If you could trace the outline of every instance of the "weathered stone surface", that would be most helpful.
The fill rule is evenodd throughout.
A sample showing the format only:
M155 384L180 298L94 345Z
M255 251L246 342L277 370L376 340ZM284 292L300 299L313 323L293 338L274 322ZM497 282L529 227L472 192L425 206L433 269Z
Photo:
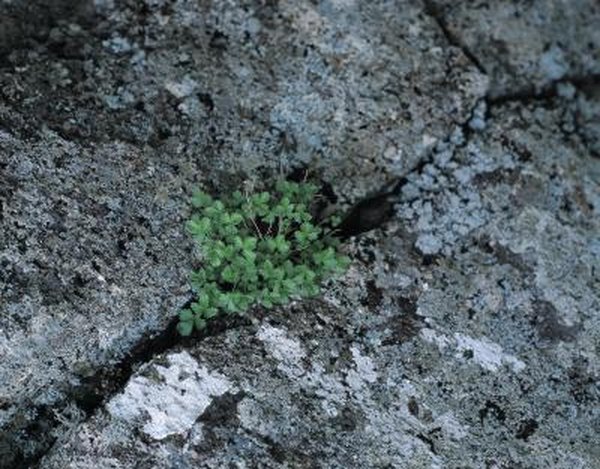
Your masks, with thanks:
M0 252L2 305L0 347L0 395L3 402L0 423L18 442L21 437L12 424L38 418L39 408L59 408L80 380L93 374L98 367L114 363L136 343L165 325L171 313L190 297L185 280L191 264L187 253L181 248L188 244L182 231L184 199L173 167L159 154L142 153L129 145L117 143L85 149L48 132L40 143L25 144L5 134L0 137L0 160L3 166L3 229L0 235ZM27 442L27 434L22 434L24 446L37 444Z
M446 27L449 33L473 55L489 75L491 80L490 93L493 97L509 94L539 90L556 80L578 78L600 74L600 32L597 26L600 22L600 5L595 0L544 0L522 1L499 0L493 1L480 0L472 1L430 0L430 8Z
M2 84L10 103L24 112L24 129L8 121L11 128L26 137L45 124L66 138L80 142L121 140L163 148L176 140L190 154L211 159L211 171L225 177L259 168L285 171L298 162L309 164L329 178L345 176L339 191L348 194L357 188L364 192L378 188L390 174L401 174L429 151L435 142L445 137L451 125L463 122L487 88L487 80L459 49L450 46L437 25L418 2L326 2L316 5L310 2L185 2L145 2L143 7L137 2L98 2L97 25L87 29L71 23L60 24L51 30L48 41L31 50L10 53ZM359 173L363 182L354 181Z
M190 185L202 184L209 190L226 191L246 180L252 185L303 164L332 187L343 205L381 187L387 180L410 169L457 124L467 120L474 105L485 93L487 80L458 48L452 47L419 2L355 2L120 2L98 1L70 9L69 2L12 2L0 3L0 17L11 24L2 33L0 80L0 141L2 305L0 351L0 460L8 466L37 457L56 435L63 408L81 404L82 382L119 362L135 345L162 330L190 296L186 280L193 261L183 228Z
M0 17L0 63L3 56L18 48L24 48L33 44L37 41L45 41L54 25L69 18L85 24L94 13L93 1L89 0L80 0L76 2L69 0L55 0L51 1L39 0L22 1L18 0L0 0L0 8L2 13Z
M600 466L599 323L600 100L595 79L559 83L552 98L524 96L523 89L540 89L564 77L597 73L595 8L591 2L565 3L558 15L559 2L513 4L494 2L485 13L471 3L342 0L214 2L146 0L80 2L0 2L0 467L24 467L41 457L40 468L183 467L536 467L583 468ZM385 186L398 175L393 219L383 227L349 241L346 248L354 261L344 279L328 284L323 298L269 311L253 310L252 321L199 341L182 343L146 361L116 394L110 371L123 373L122 359L163 329L191 295L185 281L195 259L183 229L190 186L198 184L217 193L243 184L256 185L302 165L331 188L343 206ZM565 73L552 72L557 46L568 56ZM489 79L492 96L515 95L515 102L485 99ZM85 396L92 381L94 396ZM490 75L481 74L473 59Z
M348 247L355 261L345 278L329 285L325 298L259 314L252 325L210 338L186 350L174 350L145 367L102 410L58 444L41 466L46 468L87 467L100 460L102 467L128 467L143 459L151 467L534 467L591 468L600 464L596 442L600 427L597 346L600 328L598 287L600 163L589 154L580 135L561 130L586 96L531 105L509 104L491 110L482 130L461 137L458 130L434 151L431 162L409 175L397 202L398 217L385 228L357 239ZM180 392L178 403L156 412L156 395L168 402ZM138 399L142 382L149 399ZM203 390L189 397L188 388Z

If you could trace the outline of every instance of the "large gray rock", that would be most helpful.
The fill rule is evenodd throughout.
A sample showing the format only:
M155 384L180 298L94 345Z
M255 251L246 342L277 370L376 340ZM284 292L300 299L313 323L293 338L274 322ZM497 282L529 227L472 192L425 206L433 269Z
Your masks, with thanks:
M2 84L10 104L23 111L27 137L40 125L46 125L70 140L85 142L119 140L157 147L176 141L188 154L211 159L211 172L230 176L259 167L286 171L296 163L310 164L330 179L343 173L348 181L361 173L365 182L341 185L340 190L346 193L354 187L364 191L376 189L391 174L401 174L426 155L436 141L445 138L451 126L465 121L477 99L486 93L487 80L460 50L449 45L433 18L426 15L420 2L369 2L368 6L353 2L248 2L203 4L154 2L135 2L97 2L98 14L95 28L83 28L67 21L52 29L48 40L32 50L15 52L8 57L15 73L7 74Z
M408 175L397 200L397 217L384 228L354 240L347 248L355 261L344 278L329 284L324 298L270 311L255 311L254 323L163 354L140 369L120 392L83 424L71 426L40 465L44 468L141 467L522 467L591 468L600 465L599 363L597 346L600 336L599 260L600 164L587 150L583 136L565 129L583 105L595 107L596 103L577 91L567 97L529 105L509 104L491 109L486 120L477 111L465 136L460 128L434 150L430 161Z
M213 2L146 0L81 2L0 0L0 467L82 468L175 467L527 467L590 468L600 466L599 314L600 151L597 8L595 2L430 2L348 0ZM353 263L345 277L329 283L322 298L268 311L256 308L247 319L200 340L176 342L167 329L181 306L192 297L186 279L195 262L183 224L189 213L188 198L192 185L223 193L242 184L257 186L302 165L334 190L342 208L397 179L393 218L386 225L346 243ZM535 100L533 94L571 76L576 80L553 87L554 96Z
M0 466L32 463L68 427L65 416L80 419L83 407L90 413L99 397L85 396L91 379L95 393L112 389L111 374L131 351L165 329L190 295L186 280L194 259L182 226L188 212L189 187L199 184L210 190L226 191L244 182L256 185L302 164L333 187L343 205L381 187L389 179L409 171L457 126L467 121L473 108L486 92L487 80L458 48L452 47L419 2L234 2L95 1L73 11L67 2L0 2L2 37L0 80L0 293Z

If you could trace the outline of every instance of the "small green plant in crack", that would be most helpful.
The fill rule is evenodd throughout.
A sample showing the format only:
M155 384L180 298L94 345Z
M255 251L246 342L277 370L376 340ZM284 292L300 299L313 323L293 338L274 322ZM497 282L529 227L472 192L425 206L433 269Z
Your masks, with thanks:
M322 281L344 272L351 261L339 251L339 240L333 235L340 219L334 216L317 224L310 210L317 194L317 187L310 183L297 183L279 180L272 192L244 193L238 191L217 201L200 190L191 199L196 212L186 225L202 256L202 268L191 274L191 285L197 296L189 308L180 311L177 329L182 336L190 335L194 329L202 330L211 319L220 314L241 314L257 303L268 308L277 305L284 304L294 298L310 297L319 294Z

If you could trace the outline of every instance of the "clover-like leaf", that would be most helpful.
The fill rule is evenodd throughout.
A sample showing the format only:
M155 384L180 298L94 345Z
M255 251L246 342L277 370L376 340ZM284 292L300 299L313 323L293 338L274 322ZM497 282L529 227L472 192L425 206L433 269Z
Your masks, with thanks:
M194 319L194 326L195 326L197 330L203 330L206 326L206 322L204 318L199 316Z
M179 317L180 321L184 322L188 322L192 320L193 318L193 313L192 311L188 309L184 309L179 312Z
M213 200L211 196L202 191L196 191L193 196L192 199L192 205L197 208L205 207L210 206L213 202Z
M177 330L181 336L188 336L192 333L193 329L193 323L190 319L190 321L182 321L177 324Z

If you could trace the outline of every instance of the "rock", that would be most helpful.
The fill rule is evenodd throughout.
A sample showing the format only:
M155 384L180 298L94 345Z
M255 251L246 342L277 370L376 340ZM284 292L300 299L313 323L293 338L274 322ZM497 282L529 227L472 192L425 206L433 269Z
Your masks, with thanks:
M319 2L233 2L99 1L82 3L1 1L0 9L0 467L223 467L598 467L598 280L600 191L597 58L582 37L594 42L596 6L583 1L555 12L557 2L513 6L501 1L482 13L469 3L326 0ZM217 325L201 340L180 340L172 334L175 314L191 297L187 276L197 261L185 229L191 189L199 186L218 195L240 186L259 187L295 169L322 183L341 209L358 207L361 223L349 224L345 248L354 262L344 278L326 284L322 297L269 310L255 308L245 320ZM490 23L505 45L496 53L488 32ZM556 92L538 94L559 80Z
M598 192L598 161L589 154L580 135L567 139L559 130L569 104L560 98L541 105L508 104L492 108L485 129L470 135L464 145L449 144L453 155L438 172L448 175L446 182L422 189L417 199L429 201L432 226L407 218L401 192L397 219L390 222L387 230L368 233L348 247L355 261L345 277L329 284L324 298L257 313L253 323L158 357L130 379L128 386L79 428L79 433L57 445L41 463L44 468L59 468L77 461L83 468L97 460L126 468L133 460L147 460L152 467L186 466L227 467L232 465L256 467L478 467L492 464L501 467L595 467L600 461L595 444L598 418L594 410L598 403L596 345L600 329L595 271L600 251L591 247L600 228L597 207L587 204ZM188 369L203 369L203 376L217 376L229 386L225 395L213 397L207 408L203 392L198 402L205 409L191 427L186 426L175 438L150 437L141 443L137 435L157 420L151 411L137 422L110 411L144 381L148 397L169 383L148 381L152 369L165 376L183 375L180 387L185 387L190 371L182 372L172 362L186 353ZM423 264L410 239L438 225L440 249L432 263ZM464 225L464 209L448 210L456 193L459 205L477 200L478 223ZM421 178L437 171L424 168L408 176L419 187ZM468 167L469 179L453 179L451 173ZM477 195L463 203L461 190Z
M48 34L28 34L22 19L29 13L42 20L46 6L17 1L0 7L14 19L16 41L0 76L1 89L0 126L6 133L1 142L3 228L0 257L4 271L0 380L0 422L6 444L0 451L3 461L31 461L55 438L40 423L56 425L55 412L74 400L87 407L89 383L122 361L134 346L164 329L191 295L186 279L192 264L191 246L182 225L189 212L188 197L194 185L225 192L249 179L258 184L259 174L275 175L302 165L333 187L343 206L380 187L382 181L408 170L427 150L420 135L424 131L440 140L455 123L464 121L486 89L486 80L460 51L449 47L434 21L409 1L399 9L381 1L363 8L356 4L213 4L148 2L141 12L138 2L96 2L92 20L61 2L49 3ZM406 157L385 160L384 151L392 141ZM414 26L405 34L396 34L408 23ZM32 47L17 48L26 39Z
M600 6L593 0L577 0L566 4L560 0L543 0L527 2L493 1L455 2L451 0L430 0L430 10L447 28L452 37L468 50L490 77L490 96L494 98L506 95L539 92L557 80L583 78L600 73L600 34L597 25L600 20Z

